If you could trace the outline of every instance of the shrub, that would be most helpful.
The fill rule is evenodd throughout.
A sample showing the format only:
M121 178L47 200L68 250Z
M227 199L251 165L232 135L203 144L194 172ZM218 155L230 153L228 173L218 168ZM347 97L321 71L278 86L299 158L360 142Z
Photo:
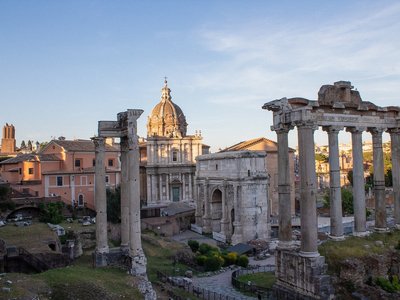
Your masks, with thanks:
M213 250L213 252L218 252L220 251L216 248L206 243L202 243L201 245L200 243L199 249L198 249L201 254L206 255L210 254Z
M224 256L225 264L228 266L234 264L236 264L238 258L238 254L235 252L230 252Z
M197 256L196 257L196 263L200 266L204 266L205 262L207 258L207 256L203 255L199 255Z
M248 257L246 255L242 255L238 257L237 260L236 264L239 266L243 267L247 267L249 262Z
M204 264L206 272L207 271L215 271L220 269L223 264L224 261L222 257L218 255L213 255L208 257L207 257Z
M391 280L381 277L376 278L376 284L386 291L392 293L397 292L395 291L400 291L400 285L399 281L398 276L394 275Z
M0 204L0 209L3 213L4 212L8 210L14 210L16 207L15 203L11 201L1 201Z
M199 246L200 246L198 241L194 240L189 240L188 243L189 247L191 248L192 252L197 252L199 250Z

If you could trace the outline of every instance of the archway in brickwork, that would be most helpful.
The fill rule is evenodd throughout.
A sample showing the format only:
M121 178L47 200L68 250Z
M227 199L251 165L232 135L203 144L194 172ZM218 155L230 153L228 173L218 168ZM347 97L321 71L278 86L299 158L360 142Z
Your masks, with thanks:
M222 217L222 194L221 190L217 189L215 189L212 194L211 201L211 211L212 227L212 231L216 232L220 232L221 230L221 226L220 222Z

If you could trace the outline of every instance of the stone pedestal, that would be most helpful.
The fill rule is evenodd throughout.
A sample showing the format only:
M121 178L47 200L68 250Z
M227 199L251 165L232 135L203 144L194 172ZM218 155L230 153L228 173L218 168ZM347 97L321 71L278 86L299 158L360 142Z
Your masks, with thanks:
M131 260L131 264L130 273L131 275L140 276L147 276L146 274L146 270L147 260L142 250L139 250L136 255L132 256L133 255L130 256Z
M305 257L299 254L299 252L295 250L287 250L277 249L275 253L276 263L276 269L275 273L276 281L274 288L277 299L333 299L334 291L331 282L330 276L326 274L327 265L326 265L324 256L312 257Z

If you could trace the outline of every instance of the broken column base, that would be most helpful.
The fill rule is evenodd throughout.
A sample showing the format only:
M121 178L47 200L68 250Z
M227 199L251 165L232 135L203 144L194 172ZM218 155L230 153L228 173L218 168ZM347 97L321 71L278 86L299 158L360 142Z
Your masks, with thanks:
M147 260L143 252L142 250L138 255L130 256L131 262L130 270L129 271L131 275L138 276L146 276L147 278L146 271Z
M298 250L292 250L276 249L276 270L275 272L276 282L273 288L277 299L320 299L322 300L334 298L334 290L331 284L331 280L329 275L326 275L327 267L324 256L310 257L301 256Z

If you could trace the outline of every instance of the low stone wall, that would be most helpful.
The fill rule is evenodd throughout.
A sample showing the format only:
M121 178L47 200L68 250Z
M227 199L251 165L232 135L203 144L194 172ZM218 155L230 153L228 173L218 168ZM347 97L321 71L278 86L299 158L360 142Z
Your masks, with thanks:
M312 257L304 257L300 255L298 251L277 249L276 252L276 283L274 287L275 292L278 299L333 299L334 292L331 283L331 279L329 275L325 275L327 270L324 256Z

